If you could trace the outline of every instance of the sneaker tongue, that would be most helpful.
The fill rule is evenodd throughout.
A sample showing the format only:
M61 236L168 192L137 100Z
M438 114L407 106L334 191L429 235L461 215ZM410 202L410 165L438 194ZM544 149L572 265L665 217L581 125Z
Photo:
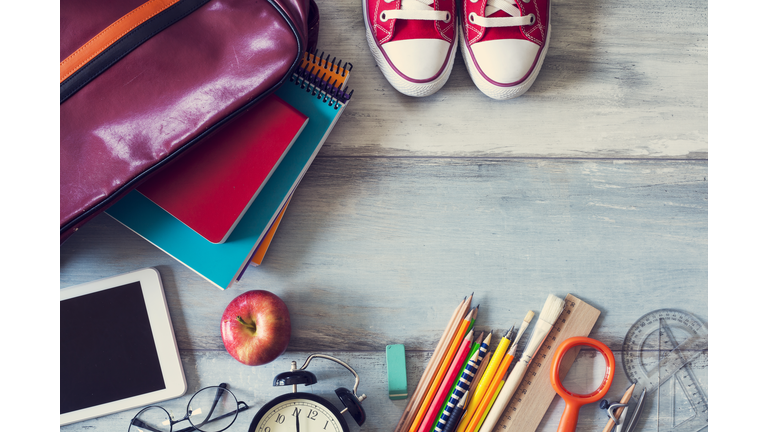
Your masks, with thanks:
M401 3L400 10L434 10L434 0L402 0Z
M485 10L485 17L490 17L494 15L499 17L502 16L508 16L517 17L521 16L518 6L514 0L509 1L505 0L488 0Z

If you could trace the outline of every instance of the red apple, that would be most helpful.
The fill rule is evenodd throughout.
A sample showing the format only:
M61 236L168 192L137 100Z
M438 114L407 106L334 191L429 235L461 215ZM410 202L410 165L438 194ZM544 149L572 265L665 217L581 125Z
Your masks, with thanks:
M262 365L272 361L285 352L290 340L291 330L291 323L288 309L284 302L273 293L263 290L252 290L239 295L230 302L223 314L221 322L221 333L225 348L235 359L246 365Z

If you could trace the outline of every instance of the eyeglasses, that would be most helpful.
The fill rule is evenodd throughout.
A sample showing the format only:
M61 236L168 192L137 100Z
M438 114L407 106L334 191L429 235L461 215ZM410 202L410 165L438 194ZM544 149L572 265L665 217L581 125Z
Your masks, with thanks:
M249 409L248 405L244 402L238 402L235 396L227 387L227 383L223 383L218 386L207 387L200 390L193 395L187 406L186 415L181 420L173 420L168 412L160 406L149 406L142 409L130 422L129 432L173 432L173 425L187 420L193 425L175 432L191 432L195 431L208 432L221 432L233 424L239 412Z

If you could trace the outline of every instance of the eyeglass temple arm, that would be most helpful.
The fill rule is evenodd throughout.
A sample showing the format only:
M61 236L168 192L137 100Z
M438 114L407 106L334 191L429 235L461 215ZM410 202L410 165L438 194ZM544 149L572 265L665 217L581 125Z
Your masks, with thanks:
M218 387L217 393L214 399L211 407L206 418L199 424L205 424L209 422L209 419L215 409L215 408L223 393L222 389L226 389L227 388L227 384L225 383L221 383Z
M149 431L154 432L164 432L153 427L144 422L136 417L134 417L130 424L135 426L139 428L143 428ZM173 420L169 418L168 420L171 427L175 424L179 423L183 421L187 420L186 416L184 419L178 420Z
M203 425L207 423L215 421L231 416L235 414L246 410L250 408L245 402L239 401L237 410L235 410L212 419L206 419L198 425ZM177 431L180 432L193 432L197 430L195 427L188 427ZM161 432L160 430L156 432Z
M133 418L131 421L131 425L135 425L139 428L143 428L153 432L163 432L163 431L156 429L142 421L137 418Z

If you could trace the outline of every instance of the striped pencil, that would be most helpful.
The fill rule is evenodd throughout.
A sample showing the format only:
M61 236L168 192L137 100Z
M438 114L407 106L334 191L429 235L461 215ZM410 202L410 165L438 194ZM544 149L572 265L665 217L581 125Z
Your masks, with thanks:
M459 381L456 388L451 395L444 409L433 430L437 432L442 432L446 425L454 409L457 405L459 400L464 397L473 379L481 361L479 357L481 353L478 349L468 361L463 372L459 378Z
M494 351L488 351L483 359L480 363L477 371L474 376L478 378L473 380L469 388L466 392L467 400L462 417L467 415L466 408L468 407L469 401L472 397L481 378L486 369L491 357L493 356ZM454 428L455 431L458 431L458 423ZM461 420L459 418L459 423Z
M419 432L430 432L434 419L439 415L442 402L451 389L452 383L461 371L461 367L468 354L471 347L472 339L474 335L473 330L471 330L464 339L449 368L439 387L434 399L430 405L420 426Z
M453 388L452 396L448 399L451 403L456 404L456 400L460 397L460 394L467 394L468 399L472 393L471 391L477 381L473 378L482 374L488 362L489 357L488 354L488 348L491 343L491 337L493 336L493 332L489 332L476 351L477 357L475 361L475 371L472 379L466 380L461 387L457 386ZM438 423L435 421L435 426L431 426L433 431ZM444 413L447 404L443 409ZM466 369L466 365L463 367ZM464 412L462 409L462 415Z
M456 408L452 412L449 419L446 424L443 432L453 432L463 414L466 403L467 397L466 391L456 405Z
M485 333L481 332L472 345L470 352L467 357L461 369L463 371L466 369L468 362L475 354L480 348L482 343L485 338ZM448 395L443 402L441 408L439 412L443 412L454 393L455 392L462 375L463 374L459 374L454 381L453 385L451 386L451 390ZM438 416L435 420L432 425L431 430L434 430L441 416ZM454 399L454 405L456 402ZM487 352L487 346L486 349Z

